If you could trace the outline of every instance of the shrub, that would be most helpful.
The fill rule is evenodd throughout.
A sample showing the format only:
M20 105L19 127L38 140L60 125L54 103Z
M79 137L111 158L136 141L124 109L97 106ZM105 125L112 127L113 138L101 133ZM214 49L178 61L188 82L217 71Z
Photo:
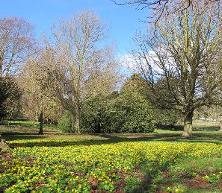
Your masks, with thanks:
M72 132L72 121L70 112L66 111L60 119L59 118L58 125L58 129L64 132Z
M114 97L99 97L93 98L89 100L84 104L82 121L82 125L84 130L97 133L106 132L108 133L113 132L151 132L154 130L156 121L155 122L154 112L150 104L144 97L137 93L122 93Z
M108 96L107 97L101 96L97 96L86 101L83 106L82 119L82 129L85 131L97 133L105 132L106 133L115 132L119 132L121 127L123 126L123 114L121 110L116 107L118 98L117 96L112 97Z
M183 127L181 127L177 125L178 121L179 119L180 121L180 113L175 110L171 109L168 110L164 109L157 109L155 110L158 117L157 124L159 128L164 129L179 130L183 130Z
M12 116L11 117L15 114L19 114L18 110L19 106L20 99L21 95L21 92L17 84L13 78L7 77L0 77L0 122L4 120L2 119L8 117Z
M155 127L156 120L155 119L153 108L149 102L141 95L139 93L133 92L129 92L127 93L123 93L121 97L122 103L122 107L124 110L124 114L125 120L122 129L123 132L135 132L137 133L142 132L144 133L149 132L153 132Z

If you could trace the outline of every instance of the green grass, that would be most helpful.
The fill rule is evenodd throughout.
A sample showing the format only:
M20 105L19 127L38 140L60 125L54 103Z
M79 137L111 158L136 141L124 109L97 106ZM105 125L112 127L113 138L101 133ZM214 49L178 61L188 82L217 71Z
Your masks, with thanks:
M37 127L39 123L35 121L21 121L15 120L11 120L7 122L9 123L7 124L12 125L18 126L29 127Z
M201 157L194 159L189 158L180 160L177 163L170 166L166 170L161 172L156 178L156 183L158 183L162 190L170 189L175 191L176 188L180 189L184 189L184 192L222 192L222 155L217 156L209 157ZM167 175L167 180L165 179Z
M193 136L188 139L181 137L181 131L156 130L154 133L146 134L109 134L87 135L79 135L63 134L50 128L47 128L44 135L37 135L38 129L29 127L11 127L0 126L0 132L11 148L11 152L1 152L0 159L0 191L11 192L101 192L166 192L170 193L183 192L222 192L222 132L214 131L194 131Z
M14 120L16 121L8 120L10 121L5 121L4 124L0 125L0 134L11 135L18 136L16 135L23 134L28 134L30 135L35 134L33 135L38 134L39 130L39 123L35 121L28 121ZM59 133L59 132L55 126L56 125L45 124L44 127L44 132L47 133Z

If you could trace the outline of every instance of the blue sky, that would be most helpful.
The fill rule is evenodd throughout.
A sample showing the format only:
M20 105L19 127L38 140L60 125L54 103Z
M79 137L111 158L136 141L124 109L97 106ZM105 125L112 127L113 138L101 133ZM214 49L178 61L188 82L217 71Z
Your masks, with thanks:
M111 0L0 0L1 3L0 8L0 17L17 16L21 17L29 21L34 27L34 32L37 37L41 37L42 33L49 34L52 25L56 23L59 19L66 18L70 16L83 10L93 10L99 15L102 20L108 27L107 42L113 44L116 49L116 53L119 55L123 55L127 53L131 49L133 45L132 38L136 31L136 30L140 30L145 28L144 20L147 15L146 11L139 11L134 7L122 6L118 6L114 4Z

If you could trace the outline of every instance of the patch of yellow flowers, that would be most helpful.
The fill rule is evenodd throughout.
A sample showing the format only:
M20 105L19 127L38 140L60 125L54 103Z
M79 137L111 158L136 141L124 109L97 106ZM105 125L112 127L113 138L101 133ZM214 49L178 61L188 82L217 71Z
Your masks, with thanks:
M180 160L187 158L205 157L216 156L221 156L222 149L222 145L206 143L167 142L121 142L117 143L97 145L73 145L62 147L20 147L13 149L11 162L3 159L0 166L3 168L4 172L0 174L0 189L4 189L5 193L18 192L89 192L96 190L99 192L115 192L121 187L122 192L126 189L133 188L137 185L138 180L135 180L135 184L131 183L127 184L127 178L133 178L134 172L142 172L151 174Z

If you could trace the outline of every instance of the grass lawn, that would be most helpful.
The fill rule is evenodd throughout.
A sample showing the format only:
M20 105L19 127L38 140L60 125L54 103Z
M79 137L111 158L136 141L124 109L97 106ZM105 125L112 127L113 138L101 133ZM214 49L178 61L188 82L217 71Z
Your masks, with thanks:
M181 138L181 131L156 130L153 134L111 134L89 135L76 135L62 134L55 130L46 129L46 134L42 136L37 135L37 129L10 127L6 128L2 126L0 131L11 148L10 152L1 151L0 164L0 192L81 192L91 192L95 193L112 192L118 193L129 192L154 192L159 193L172 192L222 192L222 132L214 131L195 131L190 139Z

